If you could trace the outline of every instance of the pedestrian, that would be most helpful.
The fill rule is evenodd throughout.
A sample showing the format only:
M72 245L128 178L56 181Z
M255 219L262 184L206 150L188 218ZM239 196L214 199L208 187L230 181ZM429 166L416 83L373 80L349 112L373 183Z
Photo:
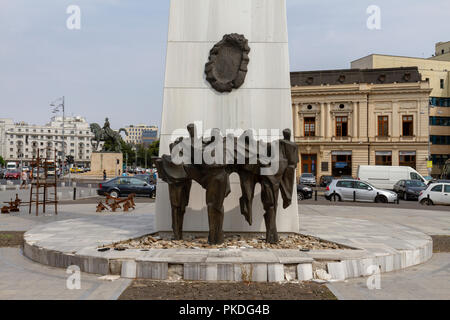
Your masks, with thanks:
M22 182L20 188L21 189L27 189L28 181L28 175L26 171L24 169L21 174L21 178Z
M107 174L105 169L103 172L103 180L105 181L107 178Z

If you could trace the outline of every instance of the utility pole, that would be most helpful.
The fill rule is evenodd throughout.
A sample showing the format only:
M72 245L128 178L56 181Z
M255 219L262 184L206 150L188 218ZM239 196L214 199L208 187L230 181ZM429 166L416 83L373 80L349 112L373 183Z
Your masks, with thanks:
M62 124L63 122L62 129L62 166L61 170L63 179L64 177L65 169L64 162L66 161L65 152L65 96L63 96L63 97L56 100L52 103L49 105L55 107L53 111L53 113L55 113L61 110L63 115L62 120ZM62 100L62 103L58 104L55 103L59 100Z

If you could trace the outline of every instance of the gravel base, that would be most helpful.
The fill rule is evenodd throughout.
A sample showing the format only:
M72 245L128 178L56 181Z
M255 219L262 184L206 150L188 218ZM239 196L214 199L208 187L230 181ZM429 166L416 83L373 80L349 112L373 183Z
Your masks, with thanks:
M206 237L193 237L190 239L180 241L170 240L166 240L158 236L147 235L143 237L129 240L102 247L100 248L129 249L174 249L178 248L189 249L220 249L224 248L231 249L245 248L264 249L298 249L307 251L312 250L335 249L349 249L348 247L310 236L300 235L281 236L278 244L267 244L264 237L235 235L226 236L224 244L218 245L209 245Z

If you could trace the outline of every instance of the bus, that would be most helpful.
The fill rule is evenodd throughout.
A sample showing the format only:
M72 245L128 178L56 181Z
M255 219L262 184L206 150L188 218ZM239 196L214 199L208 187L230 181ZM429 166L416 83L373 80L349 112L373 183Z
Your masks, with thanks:
M6 169L9 170L14 170L18 169L17 164L16 162L8 162L7 165Z

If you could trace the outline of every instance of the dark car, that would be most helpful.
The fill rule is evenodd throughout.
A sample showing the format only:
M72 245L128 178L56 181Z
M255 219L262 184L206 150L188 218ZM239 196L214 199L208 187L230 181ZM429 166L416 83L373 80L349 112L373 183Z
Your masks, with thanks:
M7 170L4 178L8 180L19 180L21 176L21 172L18 170Z
M423 190L427 189L427 186L422 181L418 180L399 180L394 186L394 191L398 194L399 198L401 198L406 201L410 199L413 200L417 200L420 194Z
M327 175L323 175L325 176L321 176L320 179L319 183L320 187L325 187L329 185L332 181L334 178L333 176Z
M100 195L105 195L106 192L111 196L117 198L130 195L128 194L136 194L136 196L145 196L153 198L155 195L156 188L155 185L147 183L146 181L133 177L117 177L108 181L100 183L97 192Z
M312 197L313 191L311 187L303 184L298 184L297 187L297 196L299 201L301 201L307 199L311 199Z
M149 184L155 184L156 186L156 182L153 176L154 175L146 174L137 174L133 177L144 180L145 181Z

